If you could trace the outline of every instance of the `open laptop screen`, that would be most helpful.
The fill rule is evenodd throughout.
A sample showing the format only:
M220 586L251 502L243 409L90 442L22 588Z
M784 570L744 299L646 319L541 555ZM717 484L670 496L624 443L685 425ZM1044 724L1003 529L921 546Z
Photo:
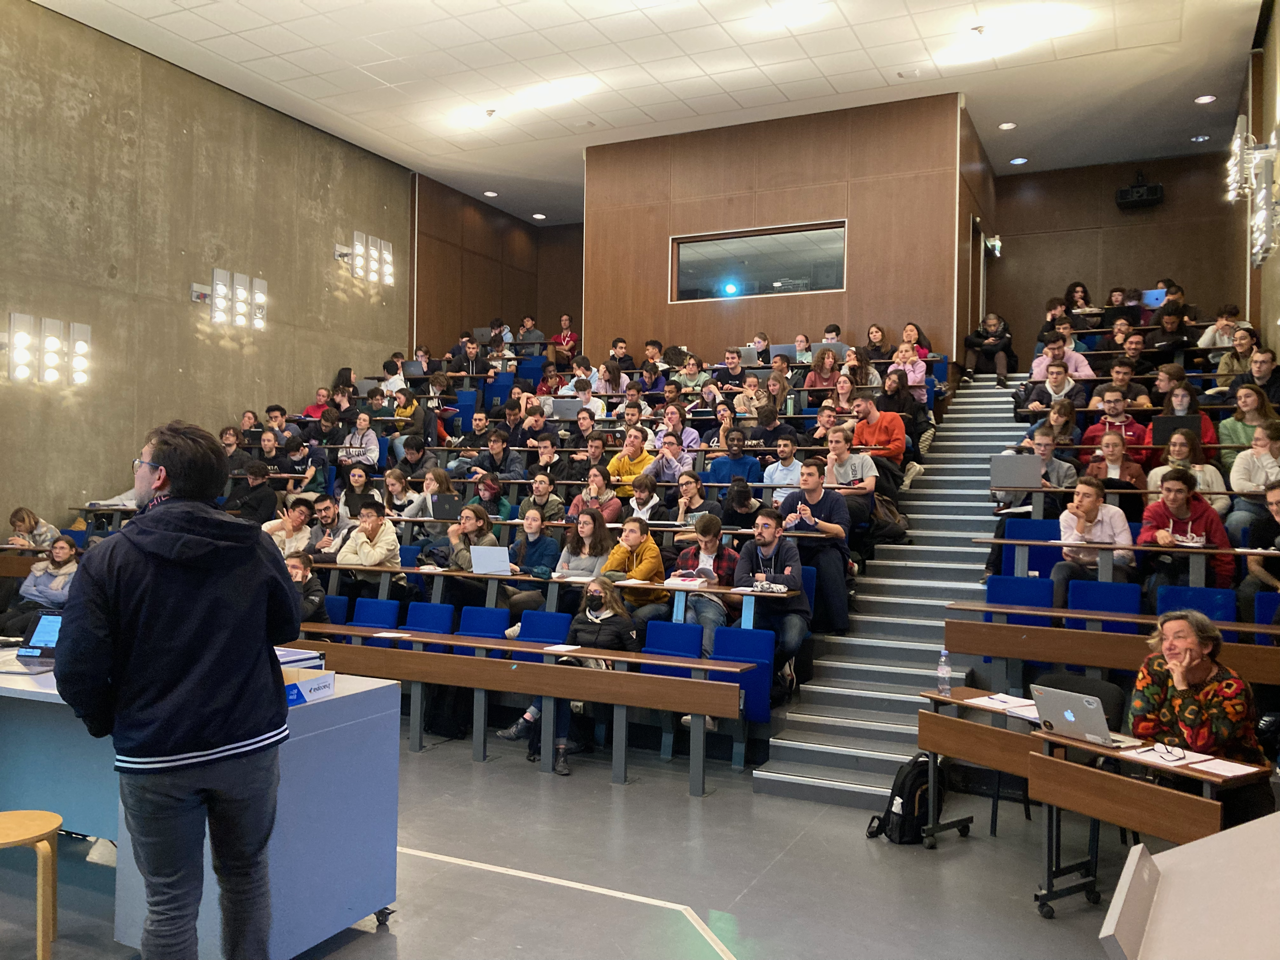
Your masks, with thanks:
M54 613L43 613L32 624L23 645L18 652L20 656L43 657L51 657L58 639L62 615Z

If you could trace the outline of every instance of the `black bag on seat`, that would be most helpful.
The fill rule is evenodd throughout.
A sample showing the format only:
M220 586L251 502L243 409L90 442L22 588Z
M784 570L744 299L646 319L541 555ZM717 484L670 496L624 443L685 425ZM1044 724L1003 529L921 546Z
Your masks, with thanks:
M920 752L900 767L896 775L887 807L883 815L872 817L867 828L867 837L871 839L883 835L893 844L917 844L923 842L922 829L929 821L928 769L929 761L927 752ZM939 813L945 796L944 778L940 775L937 779Z

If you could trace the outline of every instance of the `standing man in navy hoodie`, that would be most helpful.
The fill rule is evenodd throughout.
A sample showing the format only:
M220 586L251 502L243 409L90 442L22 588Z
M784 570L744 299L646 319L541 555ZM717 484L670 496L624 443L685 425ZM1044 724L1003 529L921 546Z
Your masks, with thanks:
M279 777L278 746L288 737L287 706L280 664L272 648L299 636L299 601L280 552L259 526L225 515L213 502L227 483L227 458L216 438L197 426L176 421L151 430L133 467L139 512L120 534L101 543L84 556L65 608L55 672L59 692L95 737L113 736L121 799L137 865L145 883L148 908L141 945L143 959L197 956L196 924L203 882L203 848L206 819L221 896L223 954L230 959L259 960L269 955L270 911L267 848L274 824Z

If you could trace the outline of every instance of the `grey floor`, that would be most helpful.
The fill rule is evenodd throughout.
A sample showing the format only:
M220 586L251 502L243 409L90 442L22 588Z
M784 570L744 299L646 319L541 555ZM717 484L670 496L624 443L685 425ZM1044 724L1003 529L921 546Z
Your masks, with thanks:
M524 746L495 742L489 763L472 763L469 742L442 742L418 755L401 753L400 846L692 907L737 960L842 957L1102 957L1096 936L1125 856L1114 827L1102 828L1102 906L1091 907L1080 896L1060 901L1054 921L1040 919L1032 901L1041 862L1041 810L1033 807L1030 824L1015 803L1002 804L1000 837L987 837L988 801L961 795L948 799L947 815L974 813L977 827L966 840L948 834L933 851L866 840L867 811L752 794L750 778L716 762L709 765L710 796L695 800L687 796L687 762L662 763L652 754L635 751L630 785L612 786L607 754L571 757L572 777L549 777L524 760ZM684 915L675 910L402 852L394 917L380 930L369 918L303 955L308 960L382 960L386 958L714 958L717 952ZM129 958L137 953L112 942L112 848L64 838L60 851L60 934L54 958ZM0 957L32 956L34 951L34 855L27 849L0 850ZM1064 856L1084 855L1086 821L1067 814Z

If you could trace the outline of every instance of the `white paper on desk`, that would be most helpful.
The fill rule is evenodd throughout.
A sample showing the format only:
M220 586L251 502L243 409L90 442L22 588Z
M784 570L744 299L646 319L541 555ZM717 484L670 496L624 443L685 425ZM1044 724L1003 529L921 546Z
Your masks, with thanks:
M435 565L423 565L416 568L420 572L433 573L442 572L442 568Z
M1192 769L1225 777L1237 776L1256 772L1256 767L1215 758L1205 761L1195 763Z
M388 632L381 632L373 634L374 637L379 638L401 638L408 637L410 634L402 632L386 631Z
M1030 699L1019 698L1004 694L993 694L964 701L964 706L975 706L1001 710L1007 710L1014 707L1034 706L1034 701Z
M648 580L632 579L624 579L615 583L615 585L620 587L633 586L656 586L653 582Z
M753 593L754 589L749 586L742 587L736 586L731 588L731 592L745 594Z
M1038 708L1033 704L1026 706L1020 706L1010 707L1006 709L1007 715L1034 723L1039 723Z
M556 644L545 646L542 650L549 652L567 652L581 649L580 645Z
M1121 758L1136 759L1144 763L1170 767L1178 767L1211 760L1210 756L1187 750L1181 758L1175 758L1148 748L1136 748L1122 751Z
M569 575L558 572L553 575L552 579L562 582L575 583L589 583L593 578L588 575Z

